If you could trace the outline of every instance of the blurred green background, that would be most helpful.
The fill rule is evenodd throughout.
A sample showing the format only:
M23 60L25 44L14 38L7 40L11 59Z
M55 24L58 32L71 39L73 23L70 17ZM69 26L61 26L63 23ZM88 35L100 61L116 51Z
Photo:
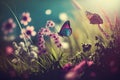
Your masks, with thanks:
M13 10L18 18L20 18L22 13L25 12L30 12L30 13L32 20L29 24L30 25L31 25L35 26L35 30L37 31L41 28L39 27L44 27L47 20L52 20L56 23L58 24L63 22L62 21L60 17L61 13L63 16L64 17L64 15L69 17L74 18L73 14L71 13L75 11L81 11L79 10L72 4L72 0L29 0L31 1L27 0L1 0L0 3L0 28L2 24L2 23L8 19L9 18L14 18L9 9L4 5L1 3L7 3ZM113 15L114 13L119 12L119 7L118 3L120 2L119 0L76 0L84 9L85 10L91 11L94 12L99 12L101 8L102 9L103 9L109 13L109 15ZM16 37L16 38L20 37L18 35L20 34L20 30L18 27L14 30L14 34ZM0 38L2 38L2 34L3 35L1 31L0 32L0 36L1 36ZM46 14L46 10L48 10L48 13L49 15ZM64 20L64 18L62 19Z

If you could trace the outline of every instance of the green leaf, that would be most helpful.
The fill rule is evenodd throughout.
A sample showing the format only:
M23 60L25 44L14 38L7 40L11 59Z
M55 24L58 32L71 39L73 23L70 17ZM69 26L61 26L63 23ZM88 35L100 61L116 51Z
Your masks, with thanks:
M54 49L52 48L51 47L52 55L55 59L56 61L57 59L57 55Z

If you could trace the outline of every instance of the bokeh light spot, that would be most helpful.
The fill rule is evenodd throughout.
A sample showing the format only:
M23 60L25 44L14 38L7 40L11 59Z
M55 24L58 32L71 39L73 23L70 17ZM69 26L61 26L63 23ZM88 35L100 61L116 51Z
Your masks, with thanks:
M59 19L62 21L66 21L68 19L68 15L65 13L60 13L59 15Z
M50 15L52 12L52 10L51 9L47 9L45 12L46 15Z
M6 49L6 53L9 55L13 53L13 48L11 46L7 46Z

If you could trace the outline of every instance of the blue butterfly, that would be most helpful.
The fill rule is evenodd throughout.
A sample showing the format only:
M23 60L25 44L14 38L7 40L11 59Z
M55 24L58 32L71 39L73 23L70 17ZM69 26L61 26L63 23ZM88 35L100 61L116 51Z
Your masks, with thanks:
M59 33L58 34L63 37L63 36L67 37L71 35L72 33L72 28L70 26L70 21L66 21L63 25Z

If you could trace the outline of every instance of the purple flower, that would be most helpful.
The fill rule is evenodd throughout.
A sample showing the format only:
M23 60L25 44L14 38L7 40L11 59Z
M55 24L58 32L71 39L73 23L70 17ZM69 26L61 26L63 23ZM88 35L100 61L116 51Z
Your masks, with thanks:
M52 20L48 20L46 24L46 27L54 27L55 25L55 24Z
M38 36L44 35L45 28L41 28L38 33L40 35Z
M68 62L70 63L66 63L63 67L63 70L67 71L72 67L72 63Z
M58 48L61 48L62 46L62 44L58 43L60 44L56 44Z
M50 35L51 32L49 28L41 28L38 34L41 35L46 35L46 36Z
M58 34L52 33L48 36L50 36L50 39L51 37L58 48L61 48L62 46L61 42L60 42Z
M76 72L79 71L81 72L83 69L83 68L86 64L86 60L84 60L82 61L71 70Z
M52 33L49 28L50 26L45 27L47 28L41 28L38 33L38 41L39 53L45 53L46 51L45 43L44 36L47 36L53 39L54 42L58 48L61 48L62 45L61 45L58 34ZM54 22L48 21L48 23L52 23Z
M58 38L58 34L53 33L52 32L49 36L54 39Z
M81 71L79 72L83 71L83 67L87 65L89 68L93 63L93 61L90 61L84 60L82 61L71 70L74 71Z
M83 71L85 66L89 66L88 67L92 65L93 63L93 61L90 61L85 60L81 61L81 62L71 69L69 71L65 76L66 80L76 80Z
M39 50L39 54L47 52L46 51L45 42L44 37L45 36L41 34L41 32L43 29L39 31L38 34L38 44Z
M16 24L14 22L12 18L11 18L9 19L7 20L9 21L4 22L2 26L2 29L5 34L7 34L11 32L13 32L13 30L16 26Z
M92 61L87 61L88 68L89 67L91 66L95 63Z
M48 36L49 35L50 35L51 32L49 28L46 28L44 32L46 33L44 34Z

